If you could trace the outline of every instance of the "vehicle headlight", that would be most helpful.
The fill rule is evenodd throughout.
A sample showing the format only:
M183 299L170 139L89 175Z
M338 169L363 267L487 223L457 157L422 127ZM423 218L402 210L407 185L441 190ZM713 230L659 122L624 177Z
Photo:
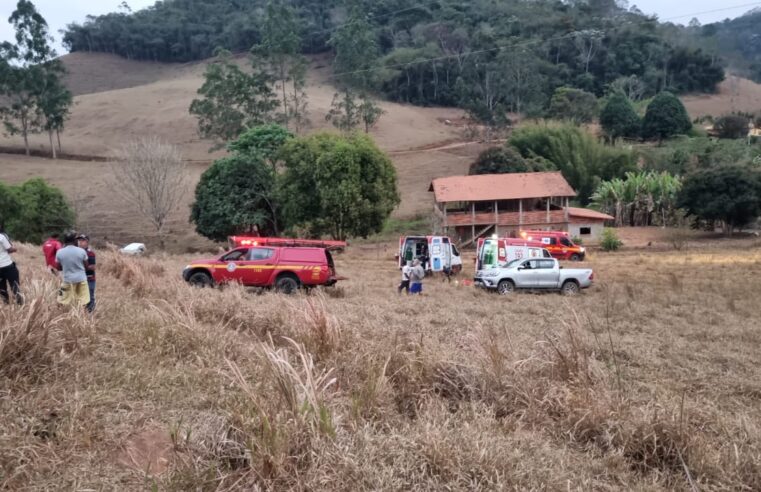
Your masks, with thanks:
M581 247L580 250L582 253L585 253L586 249L585 247Z
M191 268L191 265L186 265L183 270L184 271L185 271Z

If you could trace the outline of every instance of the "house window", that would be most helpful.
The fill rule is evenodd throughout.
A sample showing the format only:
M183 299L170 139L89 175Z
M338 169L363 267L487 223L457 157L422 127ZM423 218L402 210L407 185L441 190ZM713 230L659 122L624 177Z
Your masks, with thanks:
M581 227L580 230L580 235L584 236L585 235L591 235L591 227Z

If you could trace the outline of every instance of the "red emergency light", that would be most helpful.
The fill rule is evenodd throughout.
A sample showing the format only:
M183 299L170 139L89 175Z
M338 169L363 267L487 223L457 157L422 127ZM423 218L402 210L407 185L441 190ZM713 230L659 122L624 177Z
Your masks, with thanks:
M308 247L325 248L331 250L342 249L347 247L347 243L343 241L315 240L290 238L255 237L240 236L230 236L229 241L232 248L248 246L250 247L263 246L294 247Z

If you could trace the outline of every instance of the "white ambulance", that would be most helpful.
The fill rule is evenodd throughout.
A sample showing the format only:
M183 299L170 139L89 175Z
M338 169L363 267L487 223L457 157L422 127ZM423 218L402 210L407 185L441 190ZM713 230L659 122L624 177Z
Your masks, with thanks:
M448 271L454 274L459 273L462 269L462 259L460 253L449 237L443 236L404 236L399 239L398 265L400 269L409 261L416 259L421 259L425 264L425 269L430 272L441 272Z
M478 242L476 260L476 271L497 267L516 259L533 258L551 258L551 254L545 247L543 243L538 241L530 241L523 239L491 237L493 238L481 238Z

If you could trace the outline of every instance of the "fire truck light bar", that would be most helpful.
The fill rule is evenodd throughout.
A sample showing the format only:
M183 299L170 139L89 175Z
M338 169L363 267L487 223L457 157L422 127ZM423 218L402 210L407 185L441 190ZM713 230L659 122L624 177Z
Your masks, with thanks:
M269 246L292 247L314 247L330 249L339 249L347 247L347 243L343 241L311 240L307 239L282 238L260 237L232 236L229 239L231 247L252 246Z

